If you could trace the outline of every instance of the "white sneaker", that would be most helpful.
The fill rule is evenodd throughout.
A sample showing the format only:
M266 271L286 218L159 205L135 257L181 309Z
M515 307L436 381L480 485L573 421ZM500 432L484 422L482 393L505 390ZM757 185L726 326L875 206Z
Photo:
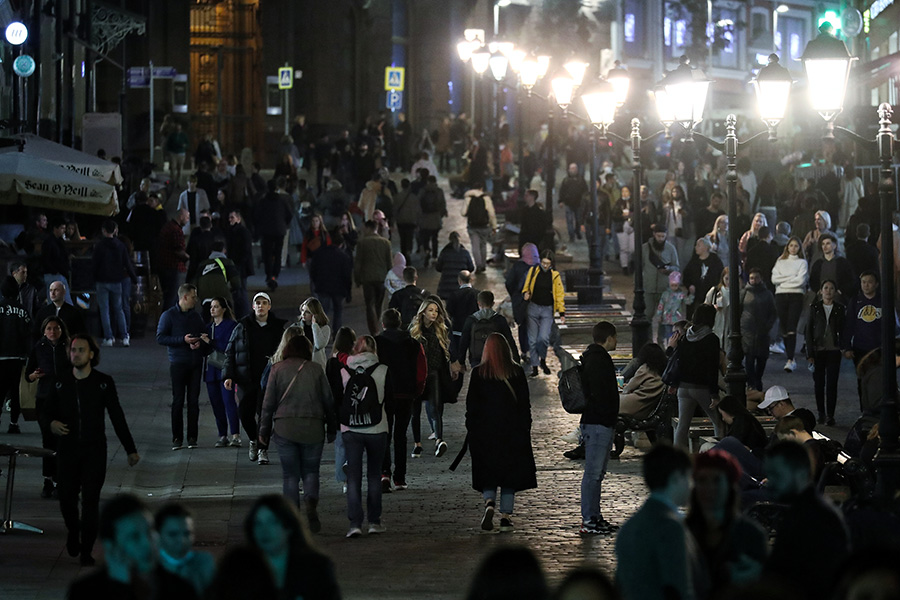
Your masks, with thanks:
M378 534L386 532L386 527L381 523L370 523L368 529L368 534Z
M113 347L114 345L114 340L111 338L107 338L103 340L101 344L102 347Z
M125 335L123 339L122 340L122 346L125 347L130 347L130 335Z
M249 441L249 461L256 462L258 458L257 441Z
M358 538L362 536L362 531L360 528L356 527L352 527L348 532L346 535L347 538Z
M794 371L796 368L796 361L792 359L788 359L790 360L787 360L784 366L784 371L789 373Z
M570 444L579 444L580 440L580 432L578 428L577 428L570 433L560 438L562 442L563 441Z
M785 354L785 350L783 341L776 341L771 344L769 349L770 353L779 354Z
M436 435L434 432L426 439L433 440L437 439L436 436Z
M435 454L436 457L441 457L447 451L448 447L445 441L441 441L436 445Z
M258 454L258 465L268 465L269 461L267 451L267 449L259 449Z

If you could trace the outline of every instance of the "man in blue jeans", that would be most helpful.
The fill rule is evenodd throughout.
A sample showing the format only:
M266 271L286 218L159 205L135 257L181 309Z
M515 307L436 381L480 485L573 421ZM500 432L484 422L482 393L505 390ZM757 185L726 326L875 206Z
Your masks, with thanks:
M619 393L616 377L616 370L609 352L617 347L617 335L615 326L606 321L600 321L592 329L593 342L582 355L582 379L586 405L580 421L585 454L585 464L581 487L581 502L582 524L580 532L584 534L599 534L608 535L619 529L603 518L600 506L602 484L606 471L619 408Z
M102 347L113 347L115 339L120 339L122 346L130 346L130 337L123 305L123 281L130 278L130 282L136 281L137 277L126 247L117 237L118 225L111 219L107 219L102 225L101 229L103 237L95 244L92 257L93 269L103 332Z

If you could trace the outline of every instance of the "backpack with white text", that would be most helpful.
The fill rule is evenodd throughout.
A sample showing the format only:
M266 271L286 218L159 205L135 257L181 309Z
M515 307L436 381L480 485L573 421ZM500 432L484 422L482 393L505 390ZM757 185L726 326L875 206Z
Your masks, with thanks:
M376 369L383 365L379 363L367 368L359 367L355 369L346 366L342 367L349 375L349 379L345 385L340 417L341 423L351 428L362 428L376 425L382 421L382 406L375 381L372 375Z

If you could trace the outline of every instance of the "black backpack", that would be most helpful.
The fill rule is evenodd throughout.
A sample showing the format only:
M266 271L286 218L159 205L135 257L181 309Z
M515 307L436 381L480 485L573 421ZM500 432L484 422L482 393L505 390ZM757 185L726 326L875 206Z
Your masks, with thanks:
M422 213L436 213L441 211L439 193L439 189L425 188L422 193L421 203Z
M487 200L484 194L471 199L468 207L467 216L467 223L469 227L478 228L489 226L489 217L485 204Z
M470 353L470 363L477 364L481 362L483 351L487 338L493 333L498 332L492 318L484 318L475 320L473 324L471 332Z
M351 428L361 428L377 425L382 420L382 405L379 399L376 383L371 374L382 364L378 363L366 369L360 368L353 369L347 366L343 366L350 376L345 386L341 408L341 423Z
M416 289L409 294L405 295L400 307L401 321L404 326L408 326L412 322L425 298L423 289L415 288Z

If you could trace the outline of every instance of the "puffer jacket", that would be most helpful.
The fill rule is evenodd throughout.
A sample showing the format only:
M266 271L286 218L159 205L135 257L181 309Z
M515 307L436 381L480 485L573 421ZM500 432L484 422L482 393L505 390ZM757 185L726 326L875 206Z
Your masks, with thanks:
M297 358L288 358L272 366L262 406L259 433L260 437L268 439L274 428L274 421L283 418L301 418L320 422L324 433L326 426L330 440L337 431L337 419L331 389L323 367L316 362ZM296 374L296 380L290 384Z
M560 274L556 269L551 269L552 279L553 309L561 315L565 315L565 293ZM525 283L521 292L532 294L533 292L535 281L541 269L540 265L536 265L531 267L527 273Z
M44 336L33 346L25 366L25 374L28 375L32 373L38 368L42 369L45 375L38 380L36 396L40 398L49 398L57 377L71 368L66 348L66 343L60 340L55 346Z
M266 327L260 327L253 313L241 319L233 331L226 350L226 360L222 376L224 380L231 379L243 386L258 384L270 356L275 352L281 339L287 321L276 317L270 311ZM251 354L251 329L256 329L262 343L252 349Z

